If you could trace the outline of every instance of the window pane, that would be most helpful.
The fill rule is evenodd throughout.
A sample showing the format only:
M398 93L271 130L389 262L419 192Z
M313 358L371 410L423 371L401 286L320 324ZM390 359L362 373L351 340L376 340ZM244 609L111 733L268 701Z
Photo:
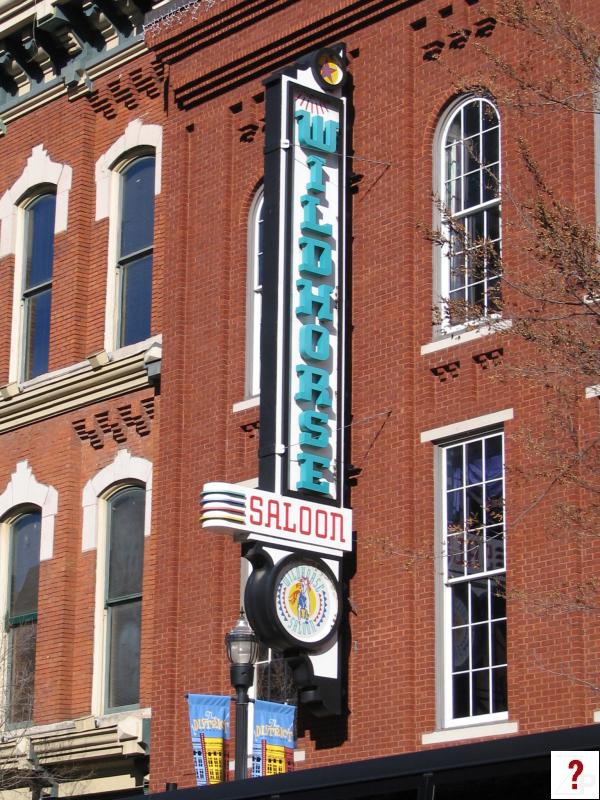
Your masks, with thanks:
M499 129L497 128L483 134L483 154L482 163L485 165L496 163L499 159Z
M461 583L452 587L452 626L468 625L468 583Z
M51 289L46 289L25 299L25 317L26 329L25 336L24 381L48 372L49 360L50 319L51 309Z
M264 198L261 197L256 209L256 240L255 244L256 250L256 269L257 287L262 287L263 283L264 257Z
M494 436L486 439L485 444L486 472L486 480L491 480L502 476L502 436Z
M281 703L293 703L296 699L296 690L292 672L285 659L281 655L272 654L271 659L256 665L256 698Z
M469 673L465 673L453 676L453 716L456 718L466 717L470 715L469 698Z
M154 218L154 187L155 159L151 155L134 161L121 173L122 179L121 233L120 248L120 258L152 246L153 240Z
M479 624L472 627L471 648L472 646L472 668L474 669L489 666L489 655L488 638L489 628L487 624Z
M492 579L491 613L493 619L506 617L506 608L505 585L503 576Z
M452 630L452 666L455 671L469 670L469 627L462 627Z
M56 198L52 193L40 197L25 208L26 251L25 280L24 288L27 289L52 280L52 272Z
M8 721L12 723L26 721L32 719L34 693L37 622L33 621L10 629L9 643L10 655L10 676Z
M488 620L488 581L477 581L471 583L471 617L473 622L482 622Z
M465 204L465 209L470 208L474 206L479 205L481 201L480 197L481 173L479 170L465 176L464 180L465 184L465 193L466 197Z
M110 632L108 706L112 708L137 704L139 700L140 650L141 616L141 600L135 600L110 607Z
M121 267L121 346L145 340L151 333L152 279L152 254L133 261Z
M109 545L110 549L109 562L108 600L112 602L116 599L142 593L145 501L145 489L138 487L131 487L120 492L111 498L109 502Z
M495 527L487 530L486 553L486 563L485 568L488 570L504 569L504 540L503 529L500 527Z
M38 598L40 539L41 517L39 512L24 514L13 523L11 533L11 552L10 617L37 612Z
M473 710L473 715L487 714L491 712L490 705L490 693L489 689L490 675L489 670L486 669L472 673L472 684L473 694L472 698Z
M492 642L492 663L495 665L505 665L507 660L506 641L506 620L496 622L492 624L492 634L491 638Z
M447 448L446 453L447 489L462 487L463 483L463 464L462 460L463 448L461 444L459 446Z
M496 198L499 196L499 167L497 163L495 166L486 167L483 173L484 178L483 179L484 186L483 195L483 203Z
M466 105L464 108L464 131L463 135L467 137L471 136L479 132L480 128L480 100L474 100Z
M492 695L493 703L492 712L501 712L506 711L508 707L507 702L507 671L506 667L501 667L492 670Z
M465 172L470 172L479 168L481 164L480 143L480 137L477 135L464 141L465 157Z

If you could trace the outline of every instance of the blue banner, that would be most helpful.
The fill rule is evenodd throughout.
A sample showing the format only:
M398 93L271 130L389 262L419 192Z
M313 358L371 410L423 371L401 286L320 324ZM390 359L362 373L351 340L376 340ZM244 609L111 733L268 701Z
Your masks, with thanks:
M293 757L295 745L295 706L258 700L254 704L253 751L252 760L252 777L257 777L293 771Z
M194 762L198 787L202 786L224 782L226 778L227 758L227 746L230 736L230 698L226 696L217 696L193 694L188 694L189 714Z

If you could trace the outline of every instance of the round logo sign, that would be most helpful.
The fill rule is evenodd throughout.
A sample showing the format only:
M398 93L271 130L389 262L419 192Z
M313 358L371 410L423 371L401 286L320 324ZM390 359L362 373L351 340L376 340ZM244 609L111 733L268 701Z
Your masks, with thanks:
M315 55L313 63L313 73L318 83L323 89L330 90L335 87L342 85L346 79L347 73L345 66L345 57L332 48L326 48L321 50Z
M276 612L278 620L288 634L298 642L309 645L314 645L320 643L327 638L335 628L339 612L338 591L333 578L322 569L314 564L296 562L281 573L275 587Z

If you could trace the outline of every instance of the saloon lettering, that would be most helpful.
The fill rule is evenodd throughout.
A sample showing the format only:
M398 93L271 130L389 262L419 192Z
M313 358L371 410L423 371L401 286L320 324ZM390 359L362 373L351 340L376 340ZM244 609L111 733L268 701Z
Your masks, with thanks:
M310 175L304 193L300 195L302 218L297 244L301 255L301 263L296 266L299 274L295 284L297 291L295 313L301 324L295 353L302 361L294 366L298 381L294 400L301 406L298 412L299 442L300 451L297 458L300 472L295 488L329 495L330 491L329 481L322 474L331 467L330 446L331 433L330 422L335 418L332 407L330 335L333 327L332 295L335 281L332 253L334 245L332 224L322 224L320 208L327 203L327 184L324 170L327 160L313 152L305 156ZM331 154L336 154L339 123L304 110L297 110L294 115L298 128L298 142L302 149ZM298 522L300 534L306 532L301 518ZM328 533L323 533L320 538L328 538Z
M346 532L344 526L344 516L339 512L325 508L319 508L288 501L275 497L269 499L257 494L251 494L249 498L249 508L248 523L252 527L271 529L274 533L299 534L303 536L314 536L321 540L346 544Z

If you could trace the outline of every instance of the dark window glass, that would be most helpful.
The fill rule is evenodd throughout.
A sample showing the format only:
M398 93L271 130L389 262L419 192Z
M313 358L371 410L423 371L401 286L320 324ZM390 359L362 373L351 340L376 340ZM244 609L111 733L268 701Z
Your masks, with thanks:
M134 705L139 702L140 651L141 627L141 600L134 600L111 607L110 622L110 642L109 693L108 704L110 708Z
M41 517L39 511L24 513L11 524L10 539L10 575L8 624L9 642L9 703L8 714L10 723L22 722L32 719L35 677L35 665L38 601Z
M23 286L24 330L23 379L27 380L48 371L53 253L56 197L52 194L46 194L37 198L25 208L24 228L25 232L25 270Z
M456 111L447 129L444 145L444 183L440 194L446 198L446 232L449 243L446 254L448 304L447 315L451 325L499 311L500 293L499 275L501 271L500 257L500 151L498 117L493 107L487 100L477 99L466 103ZM456 247L456 238L462 238L462 246ZM495 247L489 246L492 241L497 243Z
M33 716L33 708L35 681L35 669L37 626L37 620L31 620L22 624L11 626L9 636L10 666L9 723L15 724L31 720Z
M121 491L109 501L110 515L110 545L108 595L109 600L115 600L136 594L141 594L142 588L144 537L145 493L142 487L132 487Z
M148 338L151 332L153 240L154 234L154 190L155 160L153 156L144 156L129 164L121 173L121 212L119 253L120 295L119 347Z
M291 669L282 654L274 650L264 652L262 656L263 660L258 662L256 666L256 698L281 703L296 703L296 690Z
M10 599L10 616L14 617L25 614L37 613L38 603L39 562L40 544L41 518L39 512L32 512L19 517L12 525L12 545Z
M470 716L469 689L469 673L462 673L453 676L453 716L456 718L466 717Z
M151 155L134 161L121 172L122 186L121 227L120 252L121 257L127 256L152 246L154 229L154 201L155 159Z
M145 490L140 487L126 487L111 497L108 502L108 566L106 603L108 615L109 634L108 639L108 688L107 705L110 709L138 704L139 698L142 583L143 571L145 499Z
M452 679L452 716L456 718L495 713L506 710L506 614L504 574L486 575L490 571L504 570L504 532L502 524L504 495L502 433L493 433L445 448L446 460L446 523L447 577L450 600L451 651L447 656ZM464 520L461 516L463 508L458 497L464 497Z

